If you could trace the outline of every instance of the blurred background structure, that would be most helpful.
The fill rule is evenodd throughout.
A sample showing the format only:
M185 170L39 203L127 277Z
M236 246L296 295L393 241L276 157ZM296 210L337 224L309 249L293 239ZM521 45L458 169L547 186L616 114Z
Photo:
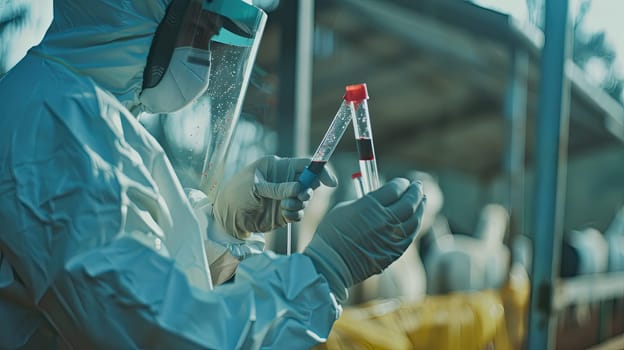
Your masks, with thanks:
M560 136L549 146L562 149L555 155L557 182L538 191L540 157L546 153L537 142L540 125L541 62L544 55L544 1L434 1L316 0L312 6L310 1L282 2L272 15L257 62L276 92L264 119L278 131L277 152L287 155L309 155L321 138L337 108L345 85L366 81L371 97L369 102L380 172L386 179L419 170L434 176L443 195L439 224L421 234L420 255L406 263L409 253L385 274L353 292L354 303L395 296L415 302L415 294L502 288L520 265L529 277L537 263L547 280L532 290L542 290L543 299L534 299L531 311L540 310L547 316L522 319L527 328L516 347L574 349L585 349L624 332L621 314L624 291L624 275L599 260L607 256L604 232L615 224L617 211L624 205L624 115L622 89L622 61L624 50L616 39L624 29L615 13L624 5L614 1L565 1L568 49L562 62L559 100L545 101L552 106L561 106ZM482 210L493 203L504 207L509 216L497 249L485 260L477 257L490 247L480 242ZM344 138L331 162L343 183L333 194L332 201L353 199L349 176L357 170L356 149L349 136ZM550 237L552 247L550 256L531 258L540 219L535 212L543 209L543 200L551 200L550 231L538 235ZM427 281L420 289L402 280ZM497 267L509 278L496 280ZM529 328L534 333L532 346L527 344ZM620 241L613 250L624 250ZM299 232L300 238L311 232Z
M340 105L345 85L364 82L368 85L370 111L380 173L386 180L398 175L424 179L427 195L436 200L415 246L386 272L353 289L351 303L326 348L340 348L340 344L360 344L363 348L562 349L623 349L624 341L624 41L618 39L624 31L623 4L620 0L266 0L254 2L269 11L269 18L248 91L244 113L230 149L228 174L267 152L285 156L311 155ZM28 47L39 40L51 17L50 0L0 0L0 76L18 61ZM318 193L302 224L294 225L296 247L303 248L323 214L335 203L356 198L350 175L358 170L356 149L351 136L346 134L330 162L341 183L336 190ZM267 235L273 250L286 252L284 231Z

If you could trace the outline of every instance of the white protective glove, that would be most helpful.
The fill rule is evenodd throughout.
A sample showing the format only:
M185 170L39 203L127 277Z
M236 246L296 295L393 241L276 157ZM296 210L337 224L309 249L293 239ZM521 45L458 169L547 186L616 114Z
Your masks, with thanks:
M222 229L215 224L212 218L212 205L205 193L199 190L186 187L185 192L202 230L207 235L204 238L204 248L208 262L213 286L222 284L231 278L235 273L240 262L248 257L261 254L264 250L265 244L264 233L254 233L249 237L245 239L238 239L228 234L224 233Z
M214 205L213 211L216 221L229 233L238 238L244 239L250 236L251 232L266 232L285 225L289 222L299 221L303 216L303 209L312 194L312 190L318 188L322 184L334 188L337 184L337 178L325 168L310 189L300 193L301 184L297 181L299 175L310 162L311 158L280 158L276 156L265 156L243 169L230 180L218 193Z
M373 275L381 272L394 261L399 258L412 242L419 228L426 201L421 182L411 183L405 178L396 178L374 191L355 201L341 203L331 210L321 222L312 240L303 253L311 258L318 272L326 278L332 291L340 302L344 302L347 297L347 289Z

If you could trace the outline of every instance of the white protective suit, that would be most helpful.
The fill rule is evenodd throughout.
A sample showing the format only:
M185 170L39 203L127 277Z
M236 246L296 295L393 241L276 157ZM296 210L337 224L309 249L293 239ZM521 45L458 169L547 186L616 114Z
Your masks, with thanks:
M308 348L325 338L340 311L324 277L317 273L309 257L298 254L282 258L268 253L249 258L240 264L235 282L212 289L198 222L162 148L124 107L136 105L141 89L143 70L155 29L165 13L167 0L55 0L55 19L41 44L33 49L0 82L0 308L0 348L157 349Z

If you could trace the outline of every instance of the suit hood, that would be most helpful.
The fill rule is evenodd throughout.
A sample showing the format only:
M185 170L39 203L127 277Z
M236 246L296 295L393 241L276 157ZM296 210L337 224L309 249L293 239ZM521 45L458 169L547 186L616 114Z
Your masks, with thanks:
M170 0L54 0L54 19L41 44L30 51L63 64L76 73L90 77L99 85L113 94L127 107L131 108L138 105L138 97L142 88L143 74L152 41L158 25L163 18Z

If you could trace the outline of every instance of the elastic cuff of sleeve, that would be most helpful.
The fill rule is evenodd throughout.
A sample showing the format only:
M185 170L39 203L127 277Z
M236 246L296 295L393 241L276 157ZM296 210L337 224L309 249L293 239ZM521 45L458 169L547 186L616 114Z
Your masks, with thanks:
M308 256L312 261L315 268L327 281L331 290L339 303L344 303L348 297L348 287L352 285L349 270L339 255L334 250L329 247L322 247L322 253L319 253L319 249L316 247L312 247L309 245L306 249L303 254Z
M234 238L238 242L227 244L228 249L232 255L240 260L243 260L251 256L258 255L264 252L265 244L264 233L252 233L249 238L242 240Z
M252 233L247 239L239 239L221 231L220 229L208 230L207 235L208 239L224 247L229 250L231 255L232 255L240 260L243 260L251 256L260 254L264 251L265 245L264 233Z
M205 193L200 190L191 188L184 188L185 193L189 202L194 210L200 210L207 214L205 215L212 216L213 214L213 206L208 198Z
M331 292L330 293L330 297L332 301L332 303L336 311L335 318L337 320L339 319L342 314L343 310L342 306L340 304L337 300L336 296Z

